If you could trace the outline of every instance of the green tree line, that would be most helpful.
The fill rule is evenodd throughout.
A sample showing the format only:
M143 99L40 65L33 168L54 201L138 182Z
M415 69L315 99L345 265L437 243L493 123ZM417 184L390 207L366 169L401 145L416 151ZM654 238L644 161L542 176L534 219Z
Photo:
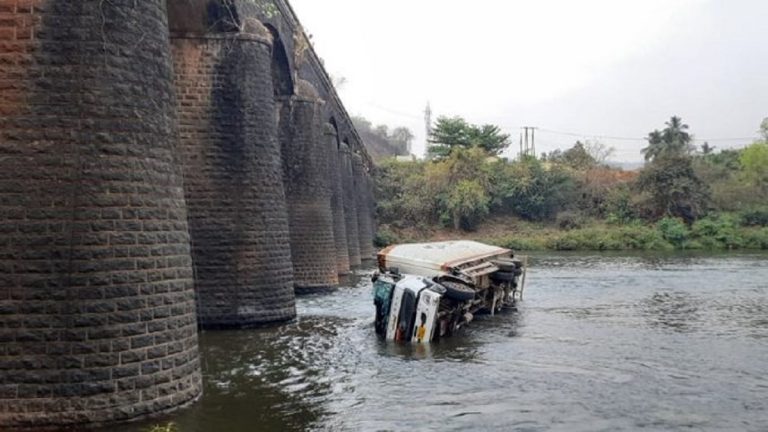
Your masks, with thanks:
M592 228L600 232L615 230L625 237L628 230L652 227L654 234L644 240L647 247L707 248L768 247L768 144L768 118L761 126L761 139L744 149L718 151L708 144L694 148L691 130L680 117L672 117L662 128L648 133L647 146L641 150L647 164L639 171L625 171L605 164L611 149L598 142L577 142L569 150L552 152L541 157L525 156L512 161L497 156L509 145L509 137L492 125L473 125L458 117L438 119L431 135L428 160L408 162L386 161L379 167L377 178L378 216L383 226L381 244L396 241L399 230L441 228L465 232L476 230L488 219L509 218L527 222L548 231L559 230L558 238L540 242L537 246L564 249L579 248L578 234ZM625 238L598 249L643 248ZM514 229L506 236L513 242Z

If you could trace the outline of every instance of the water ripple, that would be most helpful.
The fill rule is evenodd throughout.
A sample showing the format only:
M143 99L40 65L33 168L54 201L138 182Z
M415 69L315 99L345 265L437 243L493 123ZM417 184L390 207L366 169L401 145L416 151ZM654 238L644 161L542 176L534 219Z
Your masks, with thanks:
M173 417L183 432L278 430L283 431L335 431L400 430L441 431L485 430L546 431L722 430L768 431L768 290L768 255L595 255L561 254L534 257L525 300L519 312L479 318L457 336L429 346L396 345L377 341L371 323L371 289L364 272L358 272L345 287L333 293L299 299L300 320L284 326L245 332L204 333L200 339L206 393L201 403ZM118 431L136 432L141 424Z

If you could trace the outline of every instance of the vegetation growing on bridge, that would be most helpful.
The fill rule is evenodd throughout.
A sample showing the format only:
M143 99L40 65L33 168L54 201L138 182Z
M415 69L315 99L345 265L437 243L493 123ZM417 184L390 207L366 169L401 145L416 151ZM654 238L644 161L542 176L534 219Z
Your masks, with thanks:
M508 137L492 126L477 127L459 118L439 119L431 137L435 145L428 161L399 162L390 159L381 165L377 176L378 214L382 226L378 239L380 244L445 236L476 238L519 249L599 250L650 249L768 249L768 119L762 125L763 138L745 149L715 151L708 143L696 149L689 127L678 117L672 117L661 130L655 130L648 135L648 146L642 150L647 165L637 171L625 171L605 164L610 149L596 142L577 142L572 148L536 157L527 155L513 162L496 156L508 142Z
M410 153L410 148L414 135L407 127L396 127L392 129L385 125L378 125L374 126L370 121L361 116L353 116L352 120L357 131L365 143L366 148L374 159L379 161L394 156L408 156Z

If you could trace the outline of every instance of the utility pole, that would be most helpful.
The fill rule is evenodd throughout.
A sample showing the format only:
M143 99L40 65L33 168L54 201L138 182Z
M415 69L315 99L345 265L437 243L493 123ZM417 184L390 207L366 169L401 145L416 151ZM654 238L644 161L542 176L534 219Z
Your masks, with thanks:
M425 118L425 134L426 132L425 141L425 145L426 153L425 155L428 159L429 155L429 149L430 145L429 138L431 134L432 128L432 113L431 106L428 101L424 114L425 114L424 120Z
M521 128L523 132L521 132L521 156L532 156L536 157L535 132L538 128L537 127L523 126ZM523 144L523 133L525 137L524 140L524 147Z

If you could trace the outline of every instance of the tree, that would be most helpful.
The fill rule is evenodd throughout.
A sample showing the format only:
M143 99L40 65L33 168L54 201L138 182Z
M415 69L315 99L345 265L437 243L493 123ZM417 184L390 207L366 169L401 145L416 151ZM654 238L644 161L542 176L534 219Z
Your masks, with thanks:
M638 187L650 197L650 214L659 217L670 216L681 218L690 223L702 216L706 210L710 197L709 187L701 180L694 169L694 161L691 155L693 148L691 144L692 138L688 131L688 126L678 117L672 117L666 124L666 128L662 131L655 130L649 134L649 146L642 150L646 160L651 162L642 170L637 182Z
M693 150L691 146L692 136L687 132L689 128L688 124L683 124L681 118L674 116L666 123L666 128L662 131L655 130L649 134L648 139L649 145L641 150L647 161L651 161L658 157L666 155L673 155L690 154Z
M429 137L430 146L428 151L431 158L446 158L455 148L479 148L484 150L487 154L496 155L509 145L509 135L503 134L498 126L486 125L481 126L470 124L460 117L439 117Z
M415 161L401 162L391 158L382 162L377 168L377 173L374 177L377 202L377 215L382 224L392 224L399 227L405 227L416 226L434 221L437 217L436 199L435 198L436 192L426 185L425 179L427 163Z
M598 162L590 155L583 142L577 141L575 145L571 148L562 153L562 158L561 162L575 169L586 169L593 166Z
M453 227L457 230L463 228L470 229L474 228L478 220L488 214L490 199L485 189L478 180L469 180L465 179L460 181L451 190L446 201L446 206L452 217Z
M615 151L614 147L607 146L603 143L599 141L595 140L587 140L584 145L585 150L592 158L596 164L601 165L605 164L608 159L613 155Z
M768 190L768 142L756 142L743 150L740 157L740 161L743 174L747 181L763 190Z
M541 221L553 218L557 212L566 209L575 202L573 177L566 171L555 167L547 170L542 162L532 157L527 157L520 161L512 163L508 163L502 160L490 165L489 188L493 206L497 212L504 213L511 212L524 219L535 221Z
M486 124L481 126L471 126L469 132L470 145L481 148L491 155L497 155L506 148L510 144L509 135L507 134L503 134L498 126Z
M444 158L448 156L453 148L461 147L465 148L469 147L469 132L470 126L463 118L457 117L450 118L446 117L439 117L429 136L429 141L430 145L428 151L431 158Z
M375 129L375 133L379 136L383 138L389 138L389 130L387 125L377 125Z
M762 122L760 128L760 132L764 141L768 142L768 117L766 117Z
M403 152L407 154L410 148L412 141L414 137L413 133L408 128L404 127L398 127L393 130L390 138L402 148Z
M693 167L693 159L687 155L667 155L656 159L642 170L637 181L637 185L641 191L647 193L650 199L650 213L657 218L668 216L681 218L690 224L703 215L706 211L709 200L709 188L696 174Z
M609 147L598 141L588 141L584 142L578 141L569 149L565 151L555 150L548 154L544 153L541 159L564 164L574 169L580 170L584 170L597 167L604 164L614 151L614 147Z
M489 183L486 166L487 153L478 147L466 149L458 146L451 152L447 158L429 163L426 172L426 179L422 187L431 191L431 198L437 202L438 216L444 225L450 224L457 228L472 229L481 218L487 214L490 198L488 194ZM477 197L470 197L473 193Z
M356 129L360 130L361 132L364 131L371 131L373 127L372 123L368 120L365 118L361 116L353 116L352 121Z

